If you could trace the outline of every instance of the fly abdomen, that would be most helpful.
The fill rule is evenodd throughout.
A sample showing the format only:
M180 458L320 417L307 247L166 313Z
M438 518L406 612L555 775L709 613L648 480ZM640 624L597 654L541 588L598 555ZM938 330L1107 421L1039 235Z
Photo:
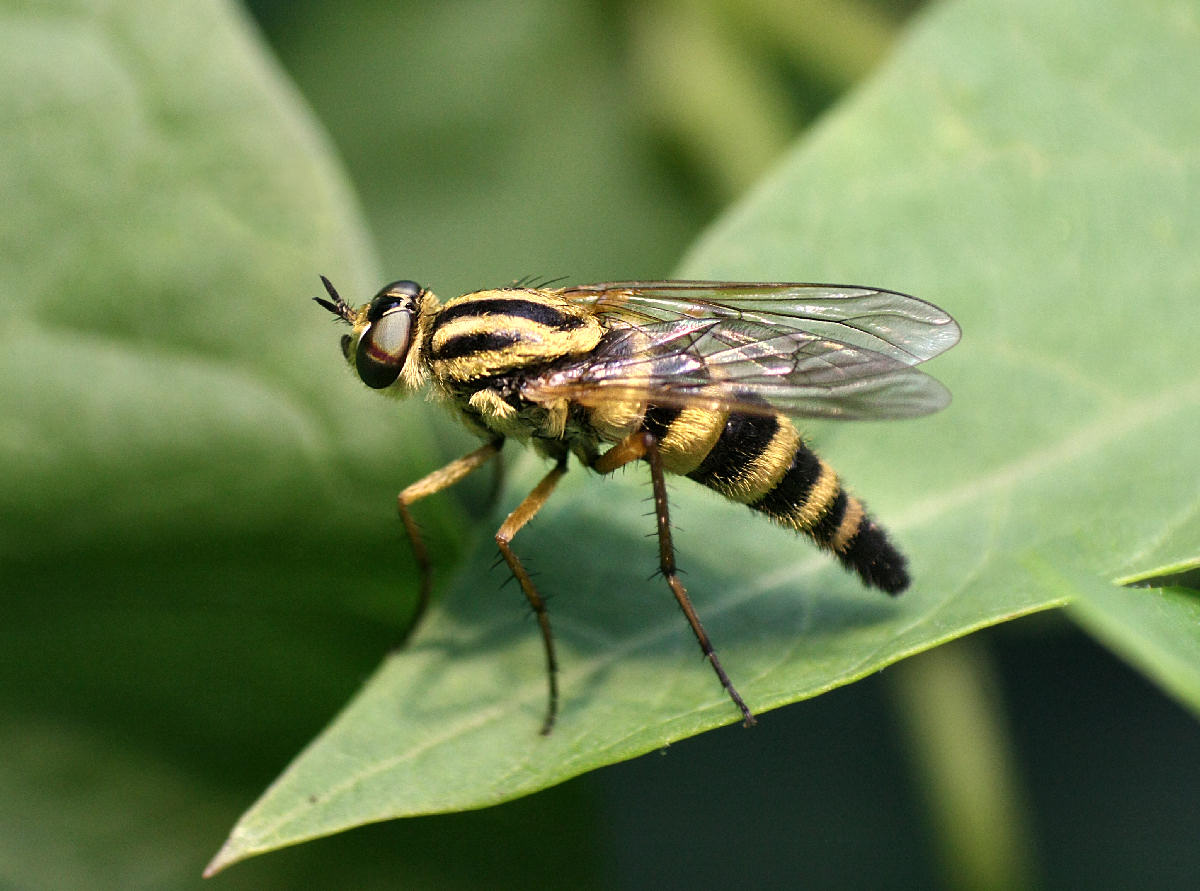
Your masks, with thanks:
M883 529L867 514L861 501L843 490L835 470L805 445L796 429L784 415L708 412L688 418L688 410L651 406L647 412L642 427L656 436L662 450L664 466L772 518L776 523L808 535L821 547L833 552L846 567L855 571L866 584L896 595L910 584L904 557L889 541Z
M780 481L772 490L748 506L765 514L778 523L809 535L818 545L833 552L846 568L856 571L865 584L878 588L890 594L898 594L910 585L905 558L889 541L885 532L866 511L861 501L846 492L831 466L801 442Z

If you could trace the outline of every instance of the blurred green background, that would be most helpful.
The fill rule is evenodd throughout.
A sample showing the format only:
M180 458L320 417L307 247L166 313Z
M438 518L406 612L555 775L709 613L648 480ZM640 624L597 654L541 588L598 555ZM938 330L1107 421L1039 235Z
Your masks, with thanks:
M385 278L414 278L445 296L529 275L587 280L666 277L704 226L756 179L803 129L878 64L919 4L907 2L482 2L250 3L256 27L326 129L359 198ZM340 579L300 544L230 537L195 542L186 560L119 538L89 544L136 555L108 573L80 579L84 558L6 547L0 689L5 757L0 765L0 882L14 887L190 887L237 817L355 690L394 640L398 615L394 589L356 590L347 602L330 603ZM750 884L762 887L929 887L950 882L905 706L929 656L772 715L751 733L727 727L500 808L373 826L239 864L208 882L208 887L689 887ZM1191 716L1063 620L1045 615L979 634L954 647L1002 708L996 728L1016 767L1034 878L1051 887L1187 887L1200 871L1193 821L1200 782L1200 730ZM270 584L272 565L255 557L261 546L310 569L311 585L286 602L255 603L247 593ZM413 473L398 465L383 483L365 471L358 493L378 500L354 519L392 535L389 493ZM428 435L448 458L470 442L448 421L433 417ZM470 540L471 530L434 517L434 539L448 551ZM313 290L318 271L339 277L314 257L295 287ZM484 483L460 492L465 514L483 498ZM29 12L18 2L7 9L10 27ZM366 396L346 412L372 410ZM174 600L174 590L209 593Z

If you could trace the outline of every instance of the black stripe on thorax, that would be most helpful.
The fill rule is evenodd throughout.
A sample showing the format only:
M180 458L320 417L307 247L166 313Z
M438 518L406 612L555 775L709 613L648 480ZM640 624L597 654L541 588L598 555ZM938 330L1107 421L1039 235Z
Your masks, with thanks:
M725 426L713 447L698 467L686 476L706 486L735 480L745 467L759 457L773 440L779 425L778 416L771 414L758 415L735 412L728 417Z
M445 360L459 358L479 352L498 351L513 345L522 339L519 334L512 332L476 332L456 336L448 339L433 352L432 360Z
M576 329L587 324L586 319L563 311L555 306L541 301L519 298L508 299L498 298L482 298L451 305L441 311L438 316L438 325L457 319L474 316L505 315L517 317L562 330Z

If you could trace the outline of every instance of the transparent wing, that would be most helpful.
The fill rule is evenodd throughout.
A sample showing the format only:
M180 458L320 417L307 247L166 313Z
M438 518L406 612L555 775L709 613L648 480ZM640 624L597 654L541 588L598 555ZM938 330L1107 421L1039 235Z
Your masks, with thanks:
M595 283L561 289L558 294L589 307L599 315L637 325L686 319L706 318L802 329L809 334L876 351L909 365L920 363L951 348L959 339L961 331L950 315L935 305L909 295L883 289L841 285L817 284L675 281Z
M680 282L631 282L572 287L559 292L604 317L612 329L586 362L575 363L526 383L526 392L535 398L565 397L588 406L608 401L647 399L655 404L683 407L692 405L760 413L776 410L795 416L853 419L914 417L936 411L949 403L949 392L939 383L911 366L950 347L958 338L958 327L944 311L908 295L874 289L819 285Z

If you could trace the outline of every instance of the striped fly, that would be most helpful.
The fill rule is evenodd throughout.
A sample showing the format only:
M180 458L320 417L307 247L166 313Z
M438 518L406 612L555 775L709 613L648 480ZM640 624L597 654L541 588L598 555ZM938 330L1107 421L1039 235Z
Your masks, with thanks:
M398 495L398 508L420 570L420 589L414 627L428 605L432 582L429 556L410 510L414 503L452 485L496 457L509 437L528 444L555 464L501 525L494 540L537 617L544 645L550 691L541 733L550 733L558 711L557 658L545 601L510 545L515 535L538 512L566 471L570 455L601 475L641 460L650 468L661 572L717 676L748 727L756 719L723 668L676 569L664 474L683 475L813 540L869 585L895 596L910 584L905 559L858 498L847 493L834 470L805 444L790 418L876 419L917 417L939 410L950 401L946 388L914 366L954 346L961 332L949 314L924 300L885 289L822 284L661 281L612 282L559 288L521 286L475 292L444 302L411 280L394 281L355 309L322 277L330 299L314 299L353 328L340 339L344 357L366 386L403 395L428 386L485 444L408 486Z

